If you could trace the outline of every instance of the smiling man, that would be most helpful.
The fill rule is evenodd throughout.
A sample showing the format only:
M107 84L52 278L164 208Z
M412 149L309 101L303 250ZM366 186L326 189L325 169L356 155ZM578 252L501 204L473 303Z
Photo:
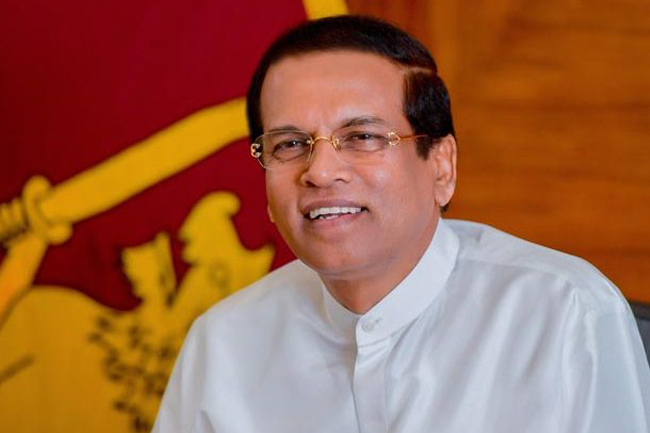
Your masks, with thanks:
M453 195L456 181L456 147L448 95L431 56L422 45L398 29L370 18L343 16L309 22L278 38L261 60L248 92L248 112L253 154L265 168L269 216L299 260L278 269L250 287L221 302L197 320L189 334L165 394L154 432L284 433L301 432L425 433L480 432L509 433L532 432L647 432L650 421L650 373L633 317L616 287L585 261L520 240L482 224L442 220L441 214Z
M259 139L261 158L267 169L267 192L270 216L297 257L317 272L335 299L349 310L362 314L382 299L411 271L429 245L436 228L441 207L449 201L454 189L455 142L451 134L442 137L426 158L417 153L418 141L429 147L432 140L424 134L414 138L411 126L403 113L403 85L408 69L371 53L348 51L324 51L283 59L269 69L262 86L260 109L264 126L269 132ZM307 131L322 139L309 144L309 136L300 137L295 131ZM276 158L279 152L287 152L288 160ZM280 146L294 146L286 150Z

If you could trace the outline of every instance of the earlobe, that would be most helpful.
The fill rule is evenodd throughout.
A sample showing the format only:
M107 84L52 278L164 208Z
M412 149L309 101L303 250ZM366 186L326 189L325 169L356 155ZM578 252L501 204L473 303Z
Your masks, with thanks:
M434 157L436 168L436 202L441 207L446 205L451 199L454 193L456 184L456 172L457 148L455 138L450 134L439 140L436 146Z
M271 210L270 205L267 204L267 213L270 221L275 224L275 221Z

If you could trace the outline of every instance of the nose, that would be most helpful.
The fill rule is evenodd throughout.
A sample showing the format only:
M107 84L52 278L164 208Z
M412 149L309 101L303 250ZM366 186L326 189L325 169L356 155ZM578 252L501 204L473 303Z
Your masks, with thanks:
M351 172L349 164L343 160L334 146L329 137L315 137L310 158L300 178L302 184L306 186L321 187L327 187L337 182L347 182L350 180Z

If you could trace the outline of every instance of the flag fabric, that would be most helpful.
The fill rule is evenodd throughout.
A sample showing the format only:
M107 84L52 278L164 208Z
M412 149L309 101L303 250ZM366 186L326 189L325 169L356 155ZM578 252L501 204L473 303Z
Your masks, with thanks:
M167 380L185 333L194 318L210 305L293 258L266 216L262 170L249 156L244 97L255 64L272 39L292 25L309 18L346 12L343 1L291 0L275 1L241 0L130 2L119 0L109 2L14 0L0 4L0 26L5 36L0 48L0 269L0 430L15 432L137 432L150 430Z

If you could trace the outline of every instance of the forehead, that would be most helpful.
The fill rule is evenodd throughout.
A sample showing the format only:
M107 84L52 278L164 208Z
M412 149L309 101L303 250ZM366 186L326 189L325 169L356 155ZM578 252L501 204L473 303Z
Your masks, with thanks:
M284 58L269 68L262 87L260 107L263 125L265 129L286 125L316 129L334 127L350 118L362 116L371 116L380 118L391 124L399 123L403 124L405 120L402 114L403 80L404 72L402 68L379 55L352 51L335 51L333 52L318 52Z

